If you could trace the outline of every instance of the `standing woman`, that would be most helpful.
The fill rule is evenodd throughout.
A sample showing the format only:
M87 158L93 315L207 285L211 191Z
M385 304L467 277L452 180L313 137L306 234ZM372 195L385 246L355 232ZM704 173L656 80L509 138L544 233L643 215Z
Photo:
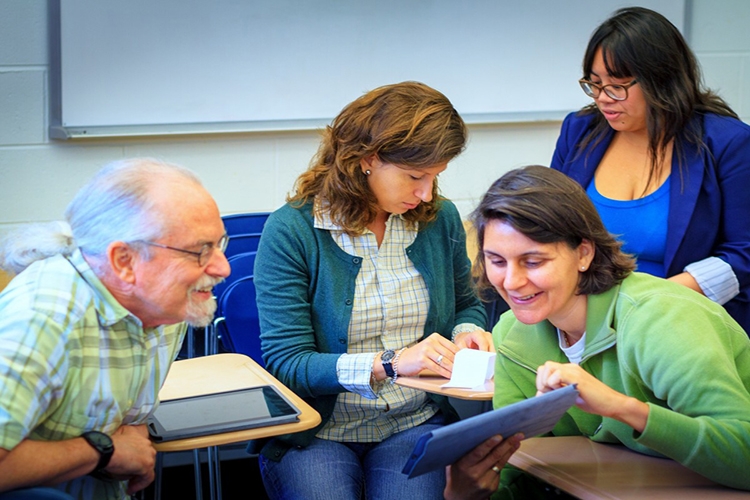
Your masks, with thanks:
M698 62L680 33L666 18L648 9L634 7L620 10L593 33L584 56L581 87L595 102L565 119L551 166L569 175L586 189L609 231L622 239L624 251L636 255L638 270L678 282L723 305L746 331L750 330L750 198L745 192L750 183L750 126L744 124L722 99L702 87Z
M438 195L437 177L466 146L466 125L446 97L424 84L408 82L376 88L348 105L326 130L318 152L309 169L299 177L289 202L269 217L260 243L254 270L265 368L319 411L323 423L313 430L272 440L262 449L260 463L265 486L271 499L327 499L384 498L441 499L446 479L442 471L407 481L401 470L420 435L454 419L456 414L444 398L392 384L399 375L412 376L427 368L449 378L457 350L464 347L492 350L491 335L485 331L486 315L473 290L462 222L454 205Z

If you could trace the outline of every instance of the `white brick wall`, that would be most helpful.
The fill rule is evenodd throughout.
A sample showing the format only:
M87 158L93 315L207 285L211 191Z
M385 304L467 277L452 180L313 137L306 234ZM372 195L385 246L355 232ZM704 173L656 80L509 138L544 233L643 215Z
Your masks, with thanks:
M298 174L306 168L317 147L318 135L315 131L134 139L102 139L82 141L54 141L48 139L49 109L48 21L46 0L2 0L0 4L0 232L17 223L59 219L67 203L85 180L103 164L114 159L135 156L153 156L182 164L196 171L216 198L222 213L272 210L280 206ZM747 122L750 118L750 0L686 0L688 4L688 35L703 67L707 83L718 90ZM529 163L548 164L560 124L522 124L472 126L469 148L441 177L444 194L455 200L463 214L467 214L490 183L506 170Z
M745 122L750 123L750 0L688 0L689 4L688 34L691 45L701 64L706 85L720 94L733 108Z

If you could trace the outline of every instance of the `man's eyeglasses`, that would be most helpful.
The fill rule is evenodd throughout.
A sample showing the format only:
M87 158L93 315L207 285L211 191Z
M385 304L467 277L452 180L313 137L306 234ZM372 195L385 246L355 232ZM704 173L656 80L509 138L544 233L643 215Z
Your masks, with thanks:
M149 241L139 241L142 243L151 246L168 249L196 256L198 259L199 266L203 267L208 263L215 249L219 249L222 253L226 250L229 240L229 236L225 233L220 240L216 244L212 243L207 243L203 245L199 251L192 251L165 245Z
M628 89L637 83L635 79L626 84L615 84L599 85L585 79L580 79L579 83L584 92L590 97L594 99L598 98L602 91L613 100L622 101L628 99Z

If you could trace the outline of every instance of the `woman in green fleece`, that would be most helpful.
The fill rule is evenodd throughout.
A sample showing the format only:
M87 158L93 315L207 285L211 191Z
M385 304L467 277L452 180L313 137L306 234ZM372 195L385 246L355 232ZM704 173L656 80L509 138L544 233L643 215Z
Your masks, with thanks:
M668 457L723 485L750 490L750 339L722 307L685 287L632 270L635 264L605 228L582 188L564 175L546 167L532 166L510 171L493 184L474 213L480 249L476 264L481 286L495 288L511 307L492 331L497 353L494 406L499 407L574 383L580 392L579 402L555 425L553 436L584 435L597 442L619 443L644 454ZM446 498L486 498L491 491L501 496L525 483L520 472L504 465L519 445L519 435L504 440L487 441L451 467Z
M419 437L456 417L446 399L391 383L400 375L415 375L425 368L450 377L455 351L464 347L492 350L491 335L485 331L486 314L473 289L463 227L455 205L439 196L437 177L465 147L466 127L446 96L423 84L406 82L373 89L347 106L326 130L311 167L299 177L289 203L272 214L265 225L254 266L263 355L268 370L321 413L322 425L310 431L274 439L261 451L260 466L266 489L271 499L342 500L387 498L442 499L446 479L442 470L409 481L401 471Z

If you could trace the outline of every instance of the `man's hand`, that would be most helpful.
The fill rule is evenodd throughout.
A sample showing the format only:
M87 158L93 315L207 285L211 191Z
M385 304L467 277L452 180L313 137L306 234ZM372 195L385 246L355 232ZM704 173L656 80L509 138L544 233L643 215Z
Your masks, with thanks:
M114 444L114 453L105 471L114 478L128 481L128 494L132 494L145 488L154 480L156 452L149 437L146 425L122 425L111 437Z
M60 441L37 441L26 439L11 450L0 449L0 492L14 489L40 485L49 486L80 477L92 472L99 460L99 454L82 436ZM115 448L114 453L105 471L116 479L129 481L129 494L144 488L153 481L156 452L149 439L146 425L131 426L126 425L119 428L111 437Z

